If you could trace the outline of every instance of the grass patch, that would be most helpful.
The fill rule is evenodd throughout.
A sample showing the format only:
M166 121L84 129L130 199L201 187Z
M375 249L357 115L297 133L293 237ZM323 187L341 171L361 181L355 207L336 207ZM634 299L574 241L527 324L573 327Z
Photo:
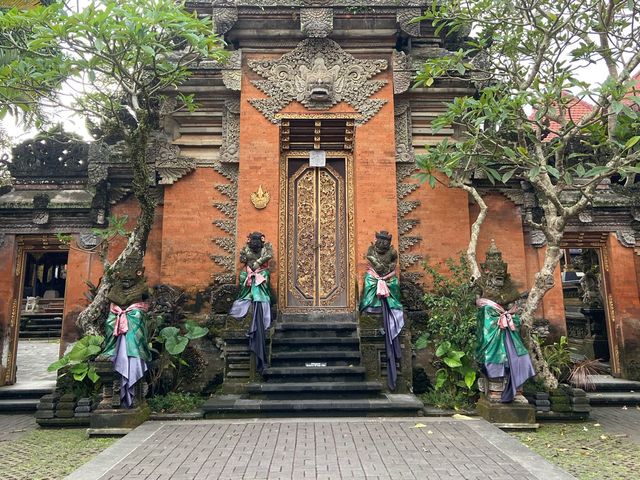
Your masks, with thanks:
M531 449L546 459L562 468L581 480L627 480L633 477L631 473L640 471L640 446L619 435L608 433L599 424L592 421L581 423L545 423L535 432L509 432Z
M37 429L26 433L18 439L8 442L2 442L2 448L0 452L0 463L2 467L1 478L5 480L55 480L63 478L72 472L108 447L118 439L114 438L88 438L85 428L72 429Z

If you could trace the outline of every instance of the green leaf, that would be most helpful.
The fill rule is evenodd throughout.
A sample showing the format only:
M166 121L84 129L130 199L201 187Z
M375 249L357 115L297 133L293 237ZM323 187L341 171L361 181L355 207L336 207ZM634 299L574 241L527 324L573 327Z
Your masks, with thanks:
M476 371L466 372L464 379L465 385L466 383L467 388L471 389L473 386L475 382L476 378Z
M437 348L435 353L437 357L441 357L445 355L451 348L451 343L447 341L443 341Z
M636 135L628 139L626 143L625 144L625 148L628 149L632 148L635 145L640 141L640 135Z
M87 371L87 375L89 378L93 383L97 383L98 382L100 378L95 368L96 367L89 367L89 369Z
M554 167L550 165L547 165L545 168L552 176L556 178L560 178L560 172Z
M178 336L170 337L166 338L165 347L168 353L172 355L178 355L182 353L185 349L188 344L189 340L188 338L183 336L177 335Z
M164 327L160 332L160 337L166 341L172 338L174 339L179 335L180 331L177 327L169 326L168 327Z
M191 321L187 321L185 324L185 328L187 331L185 335L188 339L192 340L206 336L209 332L207 328L202 327Z
M463 363L459 360L453 357L446 357L442 359L443 361L448 367L452 368L461 367Z
M434 386L435 390L438 390L443 387L448 377L448 376L445 370L441 369L437 371L436 376L436 380Z
M428 343L428 336L425 332L423 334L419 336L415 342L415 346L416 350L421 350L427 347Z
M66 355L64 356L58 360L52 363L48 366L47 371L51 372L56 371L65 366L69 365L70 361L69 357Z

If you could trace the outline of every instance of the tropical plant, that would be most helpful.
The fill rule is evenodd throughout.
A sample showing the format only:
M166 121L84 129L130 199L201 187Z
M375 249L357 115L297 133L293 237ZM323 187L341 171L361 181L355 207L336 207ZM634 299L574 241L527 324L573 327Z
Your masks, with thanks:
M632 75L640 64L640 11L636 2L612 0L456 0L443 2L435 1L422 18L433 25L448 43L461 46L448 55L430 56L417 76L417 86L429 88L444 82L470 82L478 88L475 93L455 98L432 124L435 131L451 127L461 134L452 140L446 140L430 148L419 160L424 179L434 187L438 182L465 190L479 205L479 214L473 223L467 253L473 280L481 276L475 253L481 227L487 213L487 206L472 180L479 174L492 183L523 182L535 193L539 208L525 218L529 228L543 232L546 242L544 259L527 298L522 315L523 334L539 377L551 389L557 387L557 380L546 365L542 351L531 335L535 313L547 291L554 285L554 273L562 254L561 242L568 222L591 204L600 188L611 178L621 178L626 185L632 185L640 171L639 96ZM594 107L584 116L573 115L573 105L587 99ZM595 64L603 66L606 78L600 83L591 83Z
M571 352L572 348L568 345L568 340L566 336L561 336L558 342L542 346L542 351L546 362L550 370L559 381L565 381L569 375L572 363L571 356Z
M83 382L88 379L95 384L99 382L100 378L94 366L90 362L101 352L104 337L97 335L89 335L79 339L67 353L57 361L50 364L47 370L50 372L63 370L60 376L70 373L75 381L79 382Z
M150 375L151 392L155 394L160 393L168 393L178 388L182 380L181 373L182 367L189 365L183 358L183 354L191 341L205 336L209 333L207 329L190 320L185 321L180 328L175 326L168 326L161 328L164 317L158 317L159 324L156 328L157 334L152 335L150 345L155 358L151 364Z

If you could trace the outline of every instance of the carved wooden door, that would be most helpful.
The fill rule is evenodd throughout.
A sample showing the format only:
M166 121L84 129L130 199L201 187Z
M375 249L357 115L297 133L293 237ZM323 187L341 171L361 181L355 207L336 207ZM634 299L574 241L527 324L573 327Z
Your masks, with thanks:
M286 306L290 309L343 309L349 306L348 295L348 284L349 268L347 188L344 158L328 158L325 167L310 167L307 158L289 158L287 162L286 255Z

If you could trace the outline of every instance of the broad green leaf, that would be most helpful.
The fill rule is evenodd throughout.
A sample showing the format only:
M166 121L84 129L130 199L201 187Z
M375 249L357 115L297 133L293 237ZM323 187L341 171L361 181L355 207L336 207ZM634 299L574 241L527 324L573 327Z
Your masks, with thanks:
M187 321L185 324L185 328L187 331L185 335L188 339L192 340L206 336L209 332L207 328L202 327L191 321Z
M170 337L166 338L165 347L168 353L172 355L178 355L182 353L185 349L188 344L189 339L183 336L179 336Z
M424 333L423 334L419 336L415 342L415 347L417 350L421 350L427 347L428 343L428 335Z
M435 353L437 357L441 357L445 355L451 348L451 343L447 341L443 341L437 348Z
M443 361L448 367L452 368L461 367L463 363L459 360L453 357L446 357L442 359Z
M441 369L437 371L436 376L436 380L434 386L435 390L439 390L445 383L448 377L447 372L442 369Z
M476 373L477 372L473 371L472 372L468 372L465 374L464 381L467 387L467 388L471 389L476 379Z
M168 327L164 327L160 332L160 337L166 340L171 339L169 338L174 338L174 339L179 335L180 331L177 327L169 326Z

